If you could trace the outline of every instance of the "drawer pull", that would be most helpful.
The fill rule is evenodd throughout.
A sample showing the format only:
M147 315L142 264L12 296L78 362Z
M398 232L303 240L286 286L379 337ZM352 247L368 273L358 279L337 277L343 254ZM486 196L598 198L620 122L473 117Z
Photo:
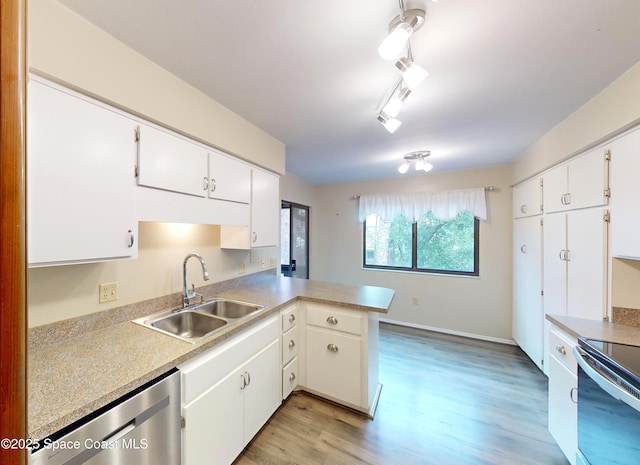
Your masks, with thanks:
M577 393L578 395L578 389L576 388L572 388L570 391L570 399L573 403L577 404L578 402Z
M295 347L295 343L294 340L290 340L289 344L288 345L290 349L293 349Z
M556 349L557 352L563 355L566 355L567 353L565 346L558 344L555 349Z
M327 321L327 323L334 325L338 324L338 319L333 316L329 316L326 321Z
M330 344L328 344L327 349L333 352L338 352L338 346L332 343Z
M289 317L289 322L292 323L294 322L296 318L294 314L291 314Z
M289 377L289 381L292 382L296 379L296 377L295 373L292 372Z

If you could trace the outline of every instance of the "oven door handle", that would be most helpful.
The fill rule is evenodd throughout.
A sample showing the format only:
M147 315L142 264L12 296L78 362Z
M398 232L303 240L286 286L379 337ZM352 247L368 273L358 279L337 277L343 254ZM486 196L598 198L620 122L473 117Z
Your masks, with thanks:
M597 385L614 398L622 401L640 413L640 398L636 397L640 395L640 391L629 384L628 388L635 392L635 396L619 385L610 378L616 379L620 377L614 372L601 364L597 367L593 366L588 360L595 360L579 346L574 346L574 354L578 364L584 371Z

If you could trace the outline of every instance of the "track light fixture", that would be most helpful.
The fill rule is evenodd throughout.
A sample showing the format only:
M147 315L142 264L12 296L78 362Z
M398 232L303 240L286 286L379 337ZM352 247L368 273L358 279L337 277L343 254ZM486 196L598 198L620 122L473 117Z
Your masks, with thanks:
M404 157L404 161L402 165L397 170L402 174L406 174L413 160L415 163L415 171L421 171L428 172L433 169L433 165L424 161L425 158L429 157L431 153L430 151L416 151L406 154Z
M402 123L397 119L388 115L382 112L378 115L378 119L389 133L393 133L399 128Z
M428 76L428 72L421 67L414 63L410 40L410 36L421 27L425 20L425 10L419 9L404 10L404 0L399 0L400 14L389 23L389 34L378 47L378 53L383 59L394 60L406 49L406 57L399 58L395 64L401 74L401 78L385 101L378 115L378 119L391 134L402 124L396 118L400 112L402 105L411 92Z

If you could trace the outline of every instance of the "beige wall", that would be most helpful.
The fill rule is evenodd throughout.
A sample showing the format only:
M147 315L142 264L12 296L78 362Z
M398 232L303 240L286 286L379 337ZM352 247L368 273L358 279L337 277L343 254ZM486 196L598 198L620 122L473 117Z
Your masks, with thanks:
M511 245L512 237L511 208L510 166L423 175L372 181L315 186L314 219L311 225L311 279L389 287L395 290L396 294L387 318L410 324L436 328L452 332L478 336L490 339L511 340L511 298L512 268ZM480 277L456 277L362 269L362 226L357 220L357 201L351 199L353 195L398 192L429 191L484 187L491 185L496 186L498 190L487 194L489 219L480 225ZM417 296L419 305L412 305L412 298Z
M636 260L618 259L612 259L612 280L611 293L612 291L611 303L613 307L631 308L640 309L640 261Z
M268 265L271 258L279 257L278 250L274 247L255 249L250 251L220 249L220 227L208 225L152 223L139 223L139 257L134 260L30 269L28 275L29 321L31 327L95 312L182 291L182 263L187 254L194 252L203 255L212 279L207 284L233 278L239 276L239 264L244 263L246 274L262 271L261 264L262 257ZM117 301L98 305L98 284L118 282L119 297ZM188 263L188 282L200 287L205 283L198 260L191 259Z
M603 141L640 122L640 62L639 62L598 94L541 138L513 162L512 180L514 184L546 169L563 160Z
M28 2L28 65L31 70L177 131L281 174L285 171L285 146L277 140L125 45L54 0L36 0Z
M314 191L314 186L295 175L287 172L286 175L281 178L280 189L281 199L291 202L297 203L306 206L311 207L313 203Z

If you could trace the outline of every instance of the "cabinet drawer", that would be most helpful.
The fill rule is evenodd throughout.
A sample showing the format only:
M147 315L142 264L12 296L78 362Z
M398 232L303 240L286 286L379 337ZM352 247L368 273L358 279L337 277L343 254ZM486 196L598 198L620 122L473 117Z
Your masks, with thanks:
M285 332L296 325L298 320L298 310L297 303L286 308L281 312L282 318L282 331Z
M306 358L307 368L306 387L335 399L355 405L362 406L362 381L361 342L359 337L333 331L329 331L318 328L308 327L306 331Z
M283 368L282 373L282 398L285 399L288 397L298 384L298 359L297 357L292 360Z
M333 307L315 304L308 304L307 309L306 320L308 324L329 329L341 331L361 336L364 319L364 312L351 312L338 310Z
M295 326L285 333L282 338L282 364L284 365L297 356L298 352L299 344L299 337L298 326Z
M577 363L573 353L573 349L577 344L577 342L565 334L557 330L551 330L549 333L549 354L551 354L569 370L575 375L577 372Z

